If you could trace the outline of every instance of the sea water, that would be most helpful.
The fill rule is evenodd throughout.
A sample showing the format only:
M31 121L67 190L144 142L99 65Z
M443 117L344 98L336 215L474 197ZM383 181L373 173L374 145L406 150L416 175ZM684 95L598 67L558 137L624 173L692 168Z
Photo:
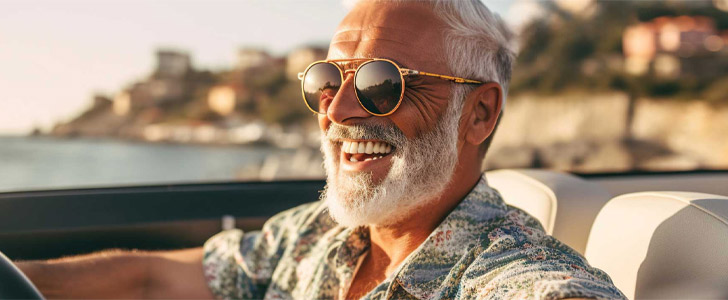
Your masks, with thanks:
M48 137L0 137L0 192L64 188L120 186L158 184L227 181L236 180L242 171L261 164L267 155L284 154L293 151L261 146L215 146L180 144L160 144L102 139L63 139Z

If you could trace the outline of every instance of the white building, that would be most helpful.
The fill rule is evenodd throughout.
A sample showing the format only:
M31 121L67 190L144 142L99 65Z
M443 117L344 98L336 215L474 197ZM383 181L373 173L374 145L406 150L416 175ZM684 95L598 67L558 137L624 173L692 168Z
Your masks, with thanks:
M240 70L245 70L265 66L271 64L273 60L273 57L265 51L260 49L249 48L245 48L238 51L237 61L236 68Z

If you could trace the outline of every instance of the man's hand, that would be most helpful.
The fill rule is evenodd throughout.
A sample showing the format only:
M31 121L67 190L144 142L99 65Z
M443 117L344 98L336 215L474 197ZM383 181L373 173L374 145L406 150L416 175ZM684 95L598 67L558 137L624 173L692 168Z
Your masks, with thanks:
M213 298L203 276L202 261L203 252L201 248L183 250L150 252L112 250L87 255L43 261L16 262L17 265L39 289L46 298L209 298Z

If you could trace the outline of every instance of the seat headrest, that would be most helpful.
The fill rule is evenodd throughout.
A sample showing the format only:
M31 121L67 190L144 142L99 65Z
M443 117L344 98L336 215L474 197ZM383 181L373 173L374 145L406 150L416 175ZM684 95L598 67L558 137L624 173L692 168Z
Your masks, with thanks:
M644 192L623 195L611 200L600 212L592 228L586 252L589 263L607 272L628 298L728 298L728 197L699 193L677 192Z
M506 169L486 172L486 179L491 186L500 192L506 203L524 210L539 220L547 232L566 244L583 254L585 250L588 237L592 224L602 206L612 197L604 188L597 184L589 182L567 173L543 170L513 169Z

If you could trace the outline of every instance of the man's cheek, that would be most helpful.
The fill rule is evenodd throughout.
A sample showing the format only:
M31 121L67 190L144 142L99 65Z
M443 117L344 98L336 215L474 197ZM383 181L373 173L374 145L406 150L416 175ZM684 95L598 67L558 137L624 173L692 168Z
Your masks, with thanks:
M318 117L318 121L320 128L323 132L326 132L331 124L331 122L326 115L319 114Z

